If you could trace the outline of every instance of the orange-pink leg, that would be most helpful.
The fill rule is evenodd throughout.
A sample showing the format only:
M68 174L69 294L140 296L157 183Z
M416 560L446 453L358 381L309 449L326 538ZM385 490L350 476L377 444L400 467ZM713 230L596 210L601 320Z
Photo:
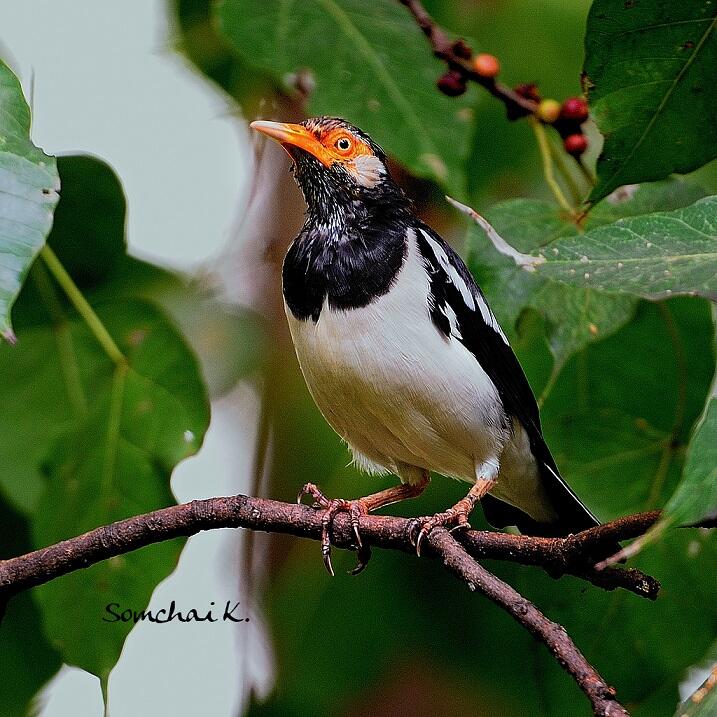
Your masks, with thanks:
M327 498L314 483L306 483L298 494L297 500L299 504L305 495L311 495L315 502L315 507L322 509L322 526L321 549L325 566L330 575L334 575L331 558L330 527L337 513L345 512L349 513L358 553L357 565L350 573L354 575L362 571L366 566L370 557L370 548L362 542L359 530L359 520L361 516L387 505L418 496L424 491L430 480L428 472L424 472L420 482L400 484L361 498L349 500Z
M496 481L492 479L478 479L466 496L457 502L454 506L432 516L416 519L417 527L420 526L415 544L417 555L420 556L421 544L426 537L435 527L455 524L452 530L463 529L470 529L468 518L478 501L492 489Z

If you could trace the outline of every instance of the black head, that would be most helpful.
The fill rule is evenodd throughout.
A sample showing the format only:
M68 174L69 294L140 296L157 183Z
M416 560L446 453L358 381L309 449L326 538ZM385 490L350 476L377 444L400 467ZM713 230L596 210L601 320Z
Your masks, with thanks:
M261 121L252 122L251 127L279 141L293 160L295 178L304 194L310 213L333 213L337 208L364 205L364 209L383 204L408 204L404 194L391 178L386 163L386 156L380 146L361 130L340 118L321 117L308 119L299 124L291 124Z

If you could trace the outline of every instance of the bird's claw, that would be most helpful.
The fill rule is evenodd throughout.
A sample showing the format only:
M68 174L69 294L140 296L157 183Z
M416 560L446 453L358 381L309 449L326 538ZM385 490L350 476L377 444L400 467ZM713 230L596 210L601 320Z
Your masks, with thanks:
M427 516L415 519L411 522L410 531L411 541L415 547L417 556L421 557L421 548L424 541L433 529L437 527L446 527L454 522L456 524L448 531L452 533L457 530L467 530L471 528L468 518L468 512L464 510L462 506L458 505L436 514L432 516ZM413 536L418 531L415 540Z
M369 513L365 504L361 499L352 500L327 498L314 483L306 483L302 488L297 497L297 503L301 504L303 496L310 495L314 500L313 507L323 510L322 519L321 550L324 563L327 571L331 576L335 575L332 564L330 533L333 520L340 511L349 513L352 531L357 552L357 564L350 574L355 575L362 571L368 563L371 553L370 548L363 544L359 529L359 521L361 516Z

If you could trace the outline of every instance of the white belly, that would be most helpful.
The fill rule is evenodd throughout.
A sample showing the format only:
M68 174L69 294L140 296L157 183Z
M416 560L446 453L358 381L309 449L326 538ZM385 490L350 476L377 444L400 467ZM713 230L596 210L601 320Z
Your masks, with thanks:
M471 353L455 338L446 339L431 323L428 307L429 283L412 236L405 262L391 290L364 308L336 311L324 304L318 321L298 321L286 310L298 358L310 391L326 419L360 457L396 473L403 463L474 482L477 467L487 463L497 467L507 433L503 424L497 390Z

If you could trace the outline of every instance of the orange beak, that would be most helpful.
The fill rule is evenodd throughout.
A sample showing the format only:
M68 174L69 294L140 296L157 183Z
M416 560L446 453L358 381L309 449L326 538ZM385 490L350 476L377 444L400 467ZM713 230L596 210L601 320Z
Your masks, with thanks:
M291 157L290 147L297 147L311 154L328 167L334 160L326 149L309 130L299 124L295 124L266 121L255 121L250 124L251 128L264 134L278 141Z

